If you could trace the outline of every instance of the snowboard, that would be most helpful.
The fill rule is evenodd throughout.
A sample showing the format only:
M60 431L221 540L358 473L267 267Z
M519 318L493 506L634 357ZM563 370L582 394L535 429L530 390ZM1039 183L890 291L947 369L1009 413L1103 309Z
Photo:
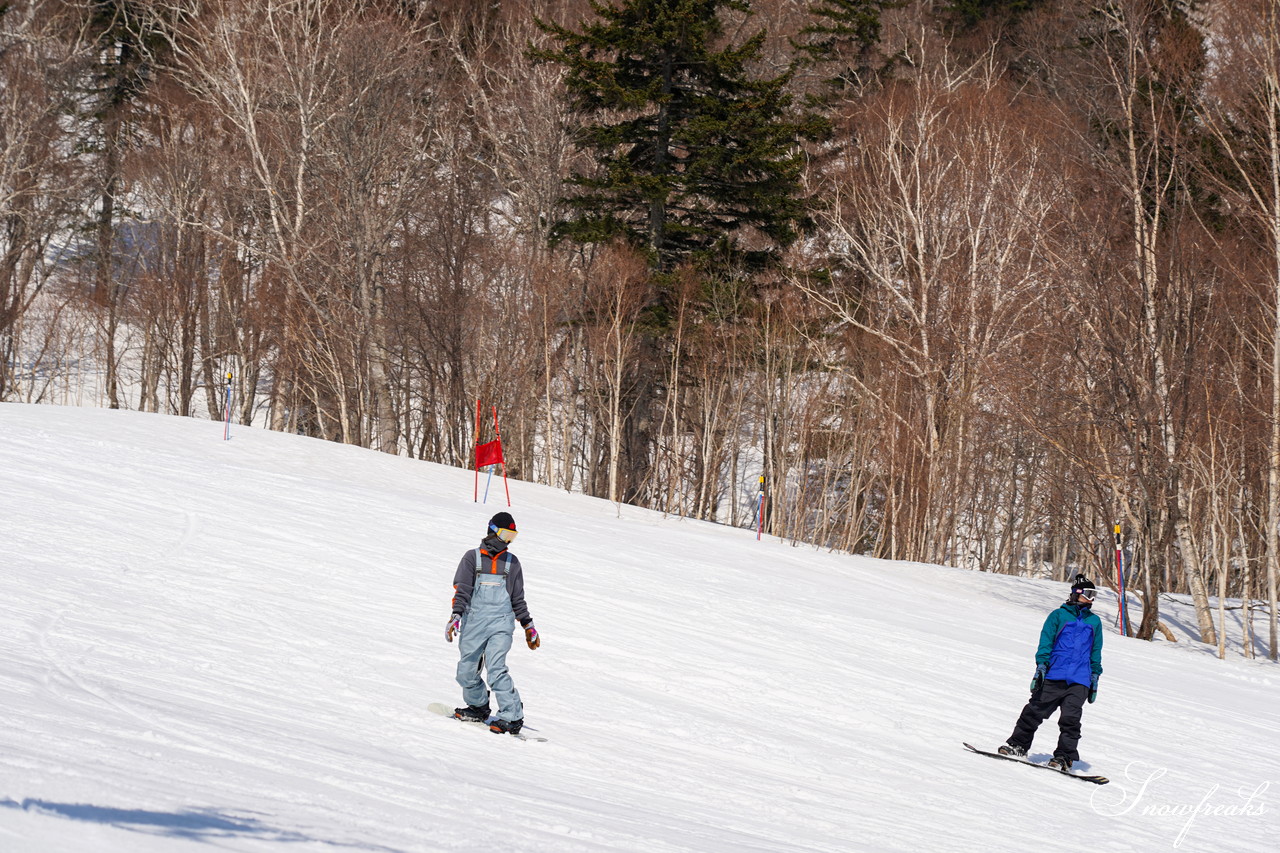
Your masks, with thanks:
M455 719L453 709L441 703L432 703L428 705L428 711L448 718ZM522 732L509 736L523 741L536 742L547 742L548 738L527 735ZM478 721L473 721L457 720L461 722L473 725L484 725L487 731L487 723L481 723Z
M963 743L965 747L974 753L998 759L1011 761L1029 766L1052 771L1066 776L1100 785L1106 784L1110 781L1105 776L1095 775L1078 774L1067 770L1059 770L1044 764L1039 764L1023 758L1003 755L997 752L992 752L979 749L967 743Z

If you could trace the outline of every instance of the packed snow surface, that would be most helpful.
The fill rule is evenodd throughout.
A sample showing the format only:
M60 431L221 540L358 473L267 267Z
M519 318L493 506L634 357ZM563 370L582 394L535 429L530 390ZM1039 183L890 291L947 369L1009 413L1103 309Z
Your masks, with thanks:
M966 752L962 740L992 749L1006 737L1026 696L1040 624L1067 591L1053 582L850 557L514 481L510 489L530 607L544 642L534 653L518 640L509 658L529 724L547 743L528 743L426 712L429 702L461 703L454 677L457 648L444 640L454 567L506 498L473 503L473 473L281 433L236 428L227 442L218 423L129 412L0 404L0 513L4 537L0 631L0 851L143 853L150 851L951 851L1275 851L1280 848L1280 668L1233 653L1223 662L1185 634L1186 612L1172 614L1181 642L1142 643L1114 633L1115 598L1104 594L1097 610L1108 628L1099 701L1085 708L1081 770L1113 779L1102 787ZM1047 760L1057 733L1053 720L1042 729L1032 755Z

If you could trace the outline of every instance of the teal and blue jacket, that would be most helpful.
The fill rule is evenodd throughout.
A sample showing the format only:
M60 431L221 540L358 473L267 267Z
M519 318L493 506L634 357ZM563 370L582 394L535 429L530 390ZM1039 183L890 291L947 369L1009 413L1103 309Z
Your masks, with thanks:
M1101 621L1089 608L1069 603L1065 603L1049 615L1043 626L1036 655L1036 664L1047 666L1045 680L1058 680L1089 686L1093 676L1102 674L1101 656L1103 633Z

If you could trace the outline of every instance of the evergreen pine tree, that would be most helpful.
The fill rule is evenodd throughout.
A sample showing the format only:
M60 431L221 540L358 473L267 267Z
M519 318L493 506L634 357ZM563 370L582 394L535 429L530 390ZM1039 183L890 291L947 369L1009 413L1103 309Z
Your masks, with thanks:
M72 18L80 37L87 39L95 55L95 63L87 69L84 150L94 156L100 199L94 223L96 248L95 257L94 299L107 308L104 337L106 356L106 390L111 408L120 408L115 344L116 330L120 317L121 290L115 279L114 258L120 212L123 160L130 136L130 112L136 108L153 74L152 58L165 45L158 32L149 27L148 9L136 0L91 0L74 8L80 19Z
M1041 4L1042 0L947 0L938 7L940 17L955 30L963 30L974 26L983 21L1017 16Z
M800 31L798 40L792 39L792 45L812 66L834 66L835 75L825 81L832 91L838 92L850 88L867 76L882 72L892 63L892 59L877 61L872 52L880 40L882 11L904 5L903 0L816 0L808 9L815 20Z
M756 78L749 69L761 53L765 33L761 30L739 44L724 43L723 13L751 13L747 0L592 0L597 17L577 31L542 21L538 24L559 43L558 49L533 52L540 59L563 64L571 108L584 119L578 144L593 154L596 169L570 177L578 192L569 200L571 215L554 230L556 238L597 244L620 238L647 252L655 272L668 272L683 262L750 272L773 264L806 223L808 202L801 183L803 157L800 141L817 139L827 128L823 118L813 114L793 114L788 72L774 77Z
M582 123L576 144L591 157L592 166L569 177L568 216L554 226L553 239L585 244L626 243L647 255L652 293L635 330L641 335L619 388L622 500L639 501L651 462L656 404L663 392L664 366L674 345L672 311L677 267L696 269L706 296L731 292L742 298L707 300L703 313L712 313L711 302L733 305L734 320L749 304L756 273L774 266L807 224L810 201L803 188L804 140L818 140L829 127L824 118L793 106L790 69L774 77L756 74L766 35L762 30L740 42L725 35L725 21L752 13L748 0L591 0L595 17L573 29L539 20L555 46L531 52L535 58L562 65L570 108Z

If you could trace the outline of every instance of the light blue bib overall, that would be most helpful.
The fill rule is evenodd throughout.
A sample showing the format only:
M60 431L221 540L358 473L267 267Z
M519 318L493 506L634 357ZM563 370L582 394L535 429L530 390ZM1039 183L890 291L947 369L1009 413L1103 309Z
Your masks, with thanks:
M471 706L488 705L488 692L492 691L497 703L496 717L509 721L523 719L522 702L506 665L506 657L512 646L515 618L506 585L505 564L500 558L496 564L500 574L483 570L481 551L477 547L475 584L459 638L460 659L457 670L457 682L462 686L464 702ZM487 672L488 686L482 676L482 670Z

